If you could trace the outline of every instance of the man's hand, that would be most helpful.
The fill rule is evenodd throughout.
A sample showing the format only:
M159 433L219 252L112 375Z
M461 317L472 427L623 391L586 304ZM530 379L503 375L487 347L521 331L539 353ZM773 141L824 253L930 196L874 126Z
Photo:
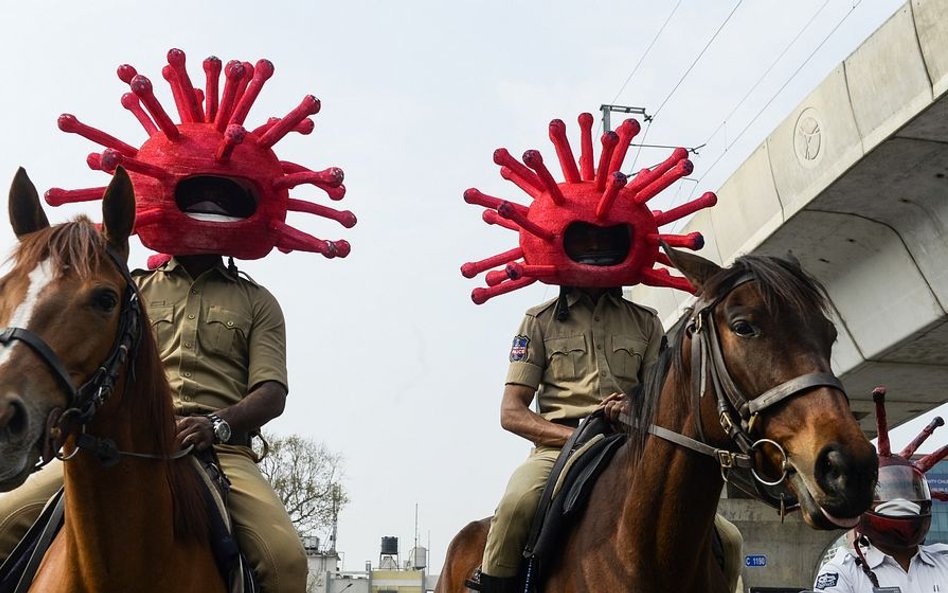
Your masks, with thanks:
M176 422L176 440L179 448L184 448L193 445L197 451L203 450L213 445L215 440L212 423L206 416L201 415L193 416L177 417Z
M610 395L600 403L599 408L603 410L605 416L609 421L614 423L619 421L621 416L628 416L630 412L629 398L626 397L624 393L616 392Z

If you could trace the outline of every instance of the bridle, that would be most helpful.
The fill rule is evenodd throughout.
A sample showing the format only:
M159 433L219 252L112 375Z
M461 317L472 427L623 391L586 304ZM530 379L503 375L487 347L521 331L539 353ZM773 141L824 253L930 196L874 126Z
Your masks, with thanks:
M713 458L718 462L723 480L778 510L782 516L800 506L797 498L785 484L787 478L794 470L785 451L777 442L766 438L754 439L751 435L755 423L761 414L781 402L816 387L827 386L845 392L840 380L831 372L807 373L784 382L752 398L746 397L727 370L714 318L714 308L736 288L755 279L751 274L746 273L737 277L723 293L712 299L701 298L695 304L685 329L691 337L692 396L697 440L654 424L648 428L651 434ZM708 389L708 378L717 398L718 419L722 428L740 451L716 448L707 444L701 419L700 404ZM775 480L767 480L759 474L754 462L756 450L765 445L774 446L783 458L780 477Z
M126 263L110 246L106 246L106 253L123 277L126 283L117 333L110 352L99 366L83 384L76 388L60 358L41 337L26 328L8 327L0 331L0 344L7 346L17 339L29 346L48 367L68 396L66 411L54 410L47 421L47 433L44 438L54 437L59 442L67 432L76 428L80 431L75 440L76 449L67 456L58 457L64 461L73 458L79 450L86 450L94 454L104 466L114 465L123 456L163 459L178 458L190 450L180 452L171 457L167 456L120 451L111 439L96 437L86 434L86 426L92 419L99 408L106 403L114 390L119 373L129 359L134 358L141 336L141 304L137 287L132 279ZM32 471L36 471L51 461L51 457L38 461ZM129 374L133 374L133 369L129 368Z

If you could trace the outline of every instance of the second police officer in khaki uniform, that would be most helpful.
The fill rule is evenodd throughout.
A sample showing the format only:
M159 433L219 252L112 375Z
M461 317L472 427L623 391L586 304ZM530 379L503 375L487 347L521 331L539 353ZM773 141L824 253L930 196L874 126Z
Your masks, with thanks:
M647 368L656 362L664 333L660 322L654 312L622 298L621 289L565 288L563 296L528 310L513 342L501 409L501 424L505 429L533 442L535 446L525 462L515 470L493 517L482 564L482 590L510 590L520 568L522 553L542 491L560 450L581 420L600 407L617 405L623 392L628 393L641 382ZM537 397L539 414L529 408Z

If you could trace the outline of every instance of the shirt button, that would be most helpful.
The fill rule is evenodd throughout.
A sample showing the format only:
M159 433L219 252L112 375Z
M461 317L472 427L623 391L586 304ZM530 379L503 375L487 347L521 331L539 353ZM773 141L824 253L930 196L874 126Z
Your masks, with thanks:
M182 374L186 377L190 377L191 375L191 373L189 372L185 372Z
M189 401L193 398L190 397L192 396L184 395L180 398L185 401Z
M602 346L601 344L597 344L596 349L601 351L602 350Z
M200 293L199 292L197 289L192 289L190 293L196 295Z
M233 326L233 321L227 321L227 326Z
M594 321L600 321L600 316L595 316L594 319Z
M195 319L195 315L193 314L189 314L188 317L188 319L193 319L191 320Z
M606 373L605 371L600 371L600 376L605 377Z
M186 349L190 349L192 346L193 345L189 342L187 343L184 344L184 345Z

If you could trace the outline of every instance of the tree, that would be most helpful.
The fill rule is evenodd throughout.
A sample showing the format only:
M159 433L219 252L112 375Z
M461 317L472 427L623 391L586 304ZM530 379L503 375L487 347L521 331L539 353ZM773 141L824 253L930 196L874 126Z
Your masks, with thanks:
M341 482L343 475L342 456L328 449L324 443L295 434L283 437L264 432L264 438L269 445L267 454L259 464L260 470L269 481L280 498L299 534L306 535L325 532L332 529L338 512L350 500ZM331 541L330 545L334 550L336 541ZM262 447L258 447L258 454L262 454Z

